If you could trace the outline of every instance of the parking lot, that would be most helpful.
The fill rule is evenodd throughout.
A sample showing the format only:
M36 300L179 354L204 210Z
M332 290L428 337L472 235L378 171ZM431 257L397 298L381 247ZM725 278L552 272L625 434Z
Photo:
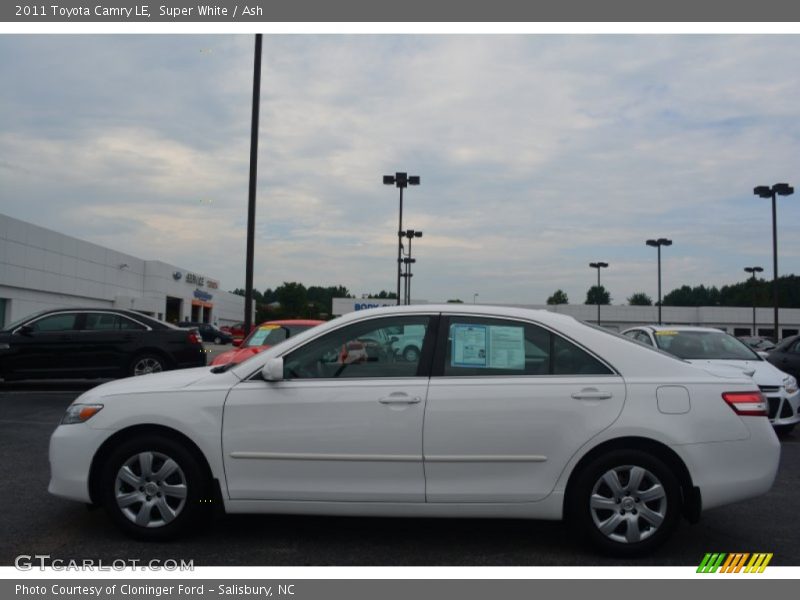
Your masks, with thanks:
M83 390L94 383L19 385L0 388L0 471L5 487L0 499L0 524L5 534L0 542L0 564L10 565L19 554L48 554L54 559L140 559L192 559L195 565L538 565L696 565L708 551L774 552L773 565L800 565L800 522L797 517L800 500L800 431L782 439L782 465L775 486L766 497L706 512L697 526L683 522L675 536L655 554L641 560L627 561L600 556L586 549L561 522L506 520L338 518L333 517L220 515L190 537L173 543L143 543L130 540L117 531L102 510L89 510L82 505L50 496L46 491L49 475L47 452L49 437L67 405ZM229 347L207 346L211 357Z

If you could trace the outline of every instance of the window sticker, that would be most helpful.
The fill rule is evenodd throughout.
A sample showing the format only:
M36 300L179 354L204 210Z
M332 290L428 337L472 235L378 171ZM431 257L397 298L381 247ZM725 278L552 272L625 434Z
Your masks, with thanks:
M525 364L524 327L502 326L492 326L488 329L490 333L489 348L489 366L492 368L505 369L524 370Z
M453 325L452 338L452 343L451 366L482 368L487 367L487 327L480 325L458 325Z
M678 335L678 331L668 330L661 330L655 332L656 337L657 336L674 336Z
M523 327L455 324L452 327L452 342L451 367L489 368L511 370L525 370L525 344Z

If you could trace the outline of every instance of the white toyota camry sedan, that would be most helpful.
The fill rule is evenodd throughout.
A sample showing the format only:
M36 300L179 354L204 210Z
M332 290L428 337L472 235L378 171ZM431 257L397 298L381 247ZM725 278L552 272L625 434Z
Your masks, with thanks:
M751 379L730 369L702 368L564 316L544 311L450 304L383 308L353 313L298 335L238 365L168 372L110 382L83 393L68 409L50 444L51 479L48 491L62 497L104 506L117 525L138 538L163 539L182 532L216 502L229 513L277 513L425 517L501 517L569 520L593 543L608 552L631 555L651 550L667 538L682 516L695 521L702 510L762 495L770 489L778 468L780 445L768 420L765 398ZM410 328L423 333L420 351L411 356L398 349L398 334Z

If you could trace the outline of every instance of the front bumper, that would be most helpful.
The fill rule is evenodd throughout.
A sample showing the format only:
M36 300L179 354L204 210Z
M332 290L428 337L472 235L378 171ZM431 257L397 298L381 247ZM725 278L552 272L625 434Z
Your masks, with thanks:
M49 446L50 478L48 492L57 496L83 502L90 502L89 483L89 474L93 458L97 450L113 431L106 430L98 430L90 428L85 422L77 424L61 425L52 433Z
M789 426L800 422L800 391L790 395L785 393L782 388L768 387L761 386L761 390L767 398L768 402L768 412L770 423L774 426Z

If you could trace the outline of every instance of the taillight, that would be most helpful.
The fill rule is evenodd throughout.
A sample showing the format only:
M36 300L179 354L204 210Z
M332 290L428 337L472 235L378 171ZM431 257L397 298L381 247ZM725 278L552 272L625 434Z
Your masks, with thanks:
M190 344L201 344L201 339L196 333L192 332L190 332L188 336L188 340Z
M751 392L726 392L721 395L724 400L739 416L768 416L768 409L766 397L760 392L753 391Z

